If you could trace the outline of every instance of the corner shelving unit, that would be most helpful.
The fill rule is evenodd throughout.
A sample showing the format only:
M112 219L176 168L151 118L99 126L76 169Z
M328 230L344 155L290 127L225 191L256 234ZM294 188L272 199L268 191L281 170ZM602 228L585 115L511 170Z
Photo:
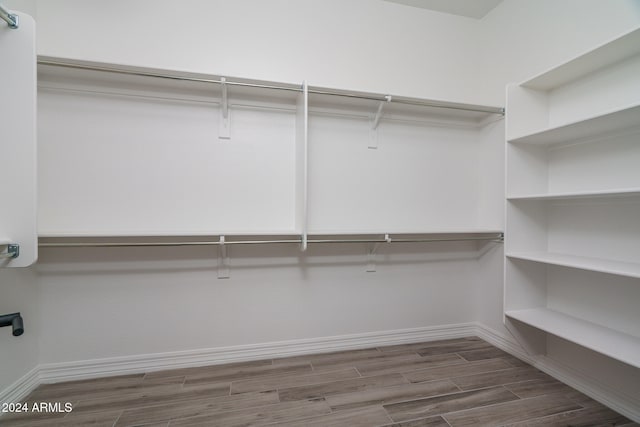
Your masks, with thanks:
M640 295L640 148L640 30L635 30L523 83L509 86L507 94L507 170L505 250L505 324L532 353L545 353L547 333L569 341L635 367L640 367L640 314L637 308Z

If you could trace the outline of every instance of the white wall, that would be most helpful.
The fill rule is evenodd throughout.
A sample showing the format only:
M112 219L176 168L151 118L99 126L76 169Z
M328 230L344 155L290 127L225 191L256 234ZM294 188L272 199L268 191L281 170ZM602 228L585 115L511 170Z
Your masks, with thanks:
M111 357L241 345L469 322L473 320L474 300L468 296L473 289L478 251L474 243L450 243L435 245L394 245L394 249L380 247L376 273L366 273L366 245L311 246L304 256L296 246L232 247L229 279L217 279L215 249L201 248L110 249L43 249L37 269L43 303L42 348L41 364Z
M40 359L39 348L41 335L40 330L40 293L38 292L36 278L32 269L12 268L0 269L0 314L7 314L20 312L23 318L24 326L24 334L18 337L13 336L11 327L0 328L0 381L0 400L1 402L4 390L27 374L38 364Z
M478 22L472 19L421 10L383 1L371 0L271 0L267 1L249 0L188 0L177 3L148 0L113 0L108 2L93 0L38 0L40 54L125 64L165 68L294 83L305 81L312 85L422 97L466 101L474 100L475 66Z

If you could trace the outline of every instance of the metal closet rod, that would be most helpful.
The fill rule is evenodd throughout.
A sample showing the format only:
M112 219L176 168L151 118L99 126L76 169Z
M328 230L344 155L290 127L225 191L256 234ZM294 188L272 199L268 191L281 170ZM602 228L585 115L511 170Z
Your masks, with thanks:
M250 87L301 92L303 88L292 86L283 86L232 81L183 76L147 71L137 71L121 68L81 64L39 59L37 64L41 65L54 66L76 69L108 72L112 73L119 74L158 78L182 81L221 84L223 83L232 86ZM329 89L317 89L309 88L308 93L313 94L337 96L358 99L385 102L390 102L408 105L469 111L505 115L505 108L487 106L463 105L448 105L443 102L399 99L393 97L389 100L387 95L372 95L342 91L333 91Z
M19 20L18 16L9 12L4 6L0 4L0 18L4 20L7 23L9 27L13 29L17 29L19 26Z
M298 244L302 243L302 239L282 239L278 240L262 240L210 241L155 242L59 242L39 243L39 247L129 247L161 247L184 246L215 246L238 245L273 244ZM311 244L332 243L419 243L442 242L481 241L488 241L503 242L504 237L503 232L493 236L456 238L393 238L389 237L372 239L308 239L307 243Z

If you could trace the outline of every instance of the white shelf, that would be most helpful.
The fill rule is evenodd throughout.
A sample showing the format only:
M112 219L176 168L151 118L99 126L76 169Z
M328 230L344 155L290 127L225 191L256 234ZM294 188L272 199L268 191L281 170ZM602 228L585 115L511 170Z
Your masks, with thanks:
M302 232L294 230L255 231L210 231L195 230L191 231L187 230L177 231L138 231L134 232L130 231L97 232L85 231L72 232L58 231L39 231L38 238L115 238L138 237L142 238L147 237L182 237L189 236L194 237L231 236L299 236Z
M515 252L505 254L508 258L524 260L585 270L636 278L640 278L640 263L616 261L598 258L569 255L539 251L532 251L530 252Z
M640 196L640 188L634 187L635 188L613 189L605 190L585 191L554 193L544 193L524 195L515 195L507 196L507 200L552 200L573 199L586 198L619 197L633 197Z
M640 367L640 338L617 331L600 325L583 320L546 308L530 309L507 311L506 316L600 353L635 367Z
M634 30L608 42L607 42L585 54L579 56L561 65L539 75L521 84L521 86L538 90L549 91L590 74L610 65L619 62L636 55L640 54L640 30Z
M316 230L308 230L309 235L380 235L388 234L392 235L405 234L418 234L422 235L427 234L433 235L440 234L496 234L503 233L503 230L498 229L478 228L445 228L447 229L409 230L389 230L385 231L365 229L361 230L330 230L326 229Z
M43 231L39 232L38 237L41 238L125 238L132 237L145 238L150 237L208 237L224 235L229 237L240 236L298 236L302 234L299 230L248 231L225 231L221 230L204 232L200 230L198 231L159 231L137 232L120 231L106 232L95 232L87 231L83 232ZM386 234L395 235L432 235L455 234L498 234L503 233L503 230L493 229L458 229L424 230L420 231L412 230L394 231L360 230L351 231L349 230L328 230L308 231L307 234L315 236L332 235L382 235ZM0 239L0 246L4 241Z
M608 134L612 132L618 132L622 129L630 128L636 126L640 129L640 105L634 105L628 107L573 122L551 127L537 131L533 133L516 137L509 140L509 143L548 145L573 141L585 138L590 138L595 136Z

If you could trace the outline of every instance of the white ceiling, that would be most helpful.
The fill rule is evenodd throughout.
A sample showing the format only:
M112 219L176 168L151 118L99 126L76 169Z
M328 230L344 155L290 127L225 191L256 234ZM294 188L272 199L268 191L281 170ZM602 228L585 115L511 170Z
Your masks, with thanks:
M478 19L482 18L489 12L502 2L502 0L385 0L387 1L404 5L457 15Z

